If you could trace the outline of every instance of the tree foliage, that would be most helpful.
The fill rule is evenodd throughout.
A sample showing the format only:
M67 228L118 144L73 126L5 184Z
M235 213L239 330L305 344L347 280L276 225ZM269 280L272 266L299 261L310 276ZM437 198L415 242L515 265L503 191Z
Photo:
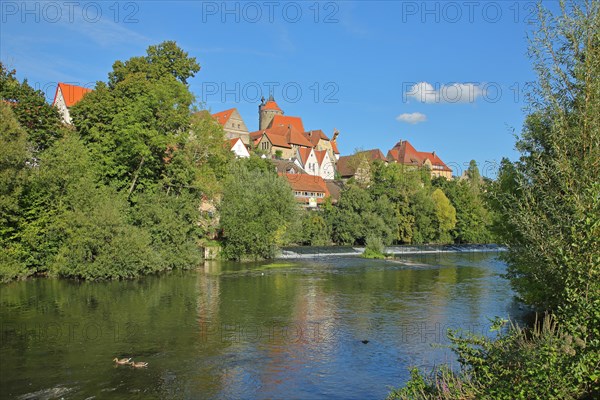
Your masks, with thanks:
M462 367L461 373L446 370L426 378L416 371L406 387L391 394L390 398L494 398L595 399L600 397L600 187L597 177L600 166L600 8L600 3L593 1L565 3L561 1L559 14L553 14L540 5L538 30L533 34L530 53L538 79L530 98L530 109L516 147L522 154L517 162L503 160L498 179L491 185L489 198L497 213L494 229L507 245L508 276L520 297L538 310L549 314L527 330L514 326L495 340L469 335L465 337L450 336Z
M72 108L73 123L84 141L101 164L101 174L104 181L120 189L126 189L131 193L137 188L142 189L153 186L165 173L165 157L169 151L182 148L189 139L190 111L194 98L186 84L187 79L195 74L200 69L194 58L190 58L172 42L166 42L160 45L148 47L147 56L130 58L127 62L115 61L108 83L99 82L94 90Z
M30 150L35 153L42 151L48 147L58 138L62 136L63 131L58 110L47 103L42 90L36 90L28 84L27 80L20 82L16 79L16 70L8 70L4 64L0 63L0 101L12 107L17 120L20 125L27 133L27 139L29 144Z
M101 82L71 110L75 129L61 128L56 110L44 103L43 97L3 68L0 83L2 102L2 168L0 179L7 180L0 194L2 212L0 239L7 251L2 254L0 276L5 280L37 273L95 280L100 279L128 278L161 270L196 267L201 258L199 240L203 234L199 206L202 199L216 196L228 171L232 156L224 146L223 130L205 113L192 114L194 98L187 86L187 80L199 70L198 64L171 41L149 47L146 56L115 62L107 83Z
M257 162L242 159L233 164L233 169L225 182L220 210L221 226L223 230L223 254L226 258L238 260L246 258L272 258L275 254L277 247L283 244L286 232L291 225L297 214L297 206L289 185L271 169L255 168Z

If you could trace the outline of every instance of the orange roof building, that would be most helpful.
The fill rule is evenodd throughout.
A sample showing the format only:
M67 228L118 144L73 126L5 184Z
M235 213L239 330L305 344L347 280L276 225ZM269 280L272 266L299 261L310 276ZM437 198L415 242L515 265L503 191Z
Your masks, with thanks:
M432 177L442 176L450 180L452 176L452 171L441 159L435 152L419 152L406 140L400 140L388 153L387 158L390 162L394 162L418 168L427 167L430 169Z
M62 83L58 83L54 98L52 105L57 107L65 123L70 124L72 123L69 111L70 107L78 103L87 93L92 92L91 89L75 85L68 84L60 82Z
M269 98L265 103L264 97L261 99L261 103L259 105L259 130L263 130L269 127L271 123L275 116L283 116L284 113L275 101L271 94Z
M294 193L294 196L299 203L308 208L314 208L323 203L330 194L325 181L320 176L316 176L305 174L278 174L284 177L290 185Z
M370 172L370 163L377 160L387 163L388 161L379 149L368 150L362 151L350 156L344 156L340 157L337 163L337 170L342 179L348 179L353 177L364 182L368 181L368 175Z
M289 126L289 125L293 126L296 130L300 132L305 132L302 120L300 117L290 116L279 115L275 115L271 121L268 127L269 128L281 126Z
M227 139L231 139L240 138L245 145L249 145L250 141L249 132L247 127L240 114L236 108L225 110L211 115L223 128Z

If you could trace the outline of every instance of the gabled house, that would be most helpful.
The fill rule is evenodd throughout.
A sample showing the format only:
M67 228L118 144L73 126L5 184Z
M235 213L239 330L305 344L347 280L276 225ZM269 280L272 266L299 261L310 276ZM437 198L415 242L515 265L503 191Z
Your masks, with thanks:
M313 148L299 147L297 150L296 158L295 162L306 171L307 174L315 176L319 176L324 179L335 179L335 165L332 161L328 150L314 150Z
M223 128L227 139L241 138L242 142L246 145L250 145L249 133L248 129L240 114L236 108L231 109L212 114L212 116Z
M292 189L297 202L307 208L316 208L325 201L326 198L329 197L329 191L325 182L321 177L304 174L279 174L286 178Z
M305 170L307 174L315 176L319 176L319 164L315 152L312 148L305 147L301 147L297 149L296 159L300 166Z
M370 150L362 151L350 156L346 156L340 157L337 163L337 171L342 179L346 180L354 177L358 181L362 183L368 183L370 179L370 166L373 161L378 160L387 164L387 159L379 149L372 149Z
M279 158L290 159L293 157L295 149L288 143L284 136L265 131L260 132L255 132L251 134L251 138L253 141L254 147L259 150L274 157L279 155ZM258 136L255 135L258 133Z
M71 107L79 102L84 96L86 94L93 90L84 87L59 82L57 87L52 105L58 108L58 110L61 115L64 122L68 124L72 123L71 117L69 111Z
M401 140L388 152L387 159L391 162L398 163L416 168L420 168L427 167L430 171L432 177L437 177L441 176L447 179L452 179L452 171L441 159L435 152L419 152L406 140Z
M332 161L329 150L318 150L314 151L319 167L319 176L326 180L331 180L335 178L335 163Z
M234 138L228 140L229 149L239 158L249 158L250 154L246 146L243 142L241 138Z
M313 130L302 133L310 141L315 150L324 150L328 151L331 161L339 159L339 152L336 145L335 141L331 141L327 135L321 130Z
M291 125L268 128L250 133L251 140L256 148L272 156L277 156L277 152L280 151L280 158L286 159L290 159L296 156L296 152L298 148L312 148L312 144L303 136L301 132Z

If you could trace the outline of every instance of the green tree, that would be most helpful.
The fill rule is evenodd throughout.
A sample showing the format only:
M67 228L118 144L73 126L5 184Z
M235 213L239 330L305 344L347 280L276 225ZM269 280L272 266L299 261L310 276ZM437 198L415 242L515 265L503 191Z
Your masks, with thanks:
M480 174L478 166L475 160L471 160L468 168L466 172L466 175L473 190L479 192L480 187L482 183L482 178Z
M455 180L449 181L443 178L439 178L433 181L434 186L442 189L456 211L456 224L451 233L456 243L488 243L491 239L491 230L492 218L483 194L478 187L468 179L464 180Z
M385 195L374 201L367 190L355 184L349 184L341 194L340 199L335 207L325 210L326 219L332 228L332 240L339 244L349 245L356 244L365 245L367 237L373 236L386 244L390 244L394 239L394 230L388 221L394 221L394 209Z
M499 180L510 191L498 193L500 213L513 230L502 238L509 246L508 258L510 278L515 288L525 301L541 308L557 311L564 310L581 317L581 322L587 324L600 318L599 312L591 313L590 304L596 304L596 310L600 309L600 187L598 180L600 153L600 49L598 33L600 29L600 5L596 2L587 2L583 5L571 4L572 10L569 14L563 4L563 16L555 17L545 11L540 13L541 29L535 36L531 52L539 80L533 95L535 99L517 146L522 158L511 168L505 167ZM600 337L600 328L596 328L597 337Z
M27 134L19 124L9 104L0 103L0 246L3 250L0 256L0 282L26 275L25 265L21 260L19 248L14 239L18 234L22 220L21 200L22 194L27 184L27 161L31 158L28 149Z
M163 159L165 163L165 170L160 185L169 193L173 191L178 194L184 192L189 192L198 196L203 195L211 199L222 191L221 184L229 172L229 166L234 158L234 154L224 146L224 133L222 127L213 120L208 112L201 112L193 115L191 119L189 136L177 144L168 146Z
M229 176L225 181L223 193L223 199L220 206L220 213L223 241L223 254L225 258L237 260L248 258L273 258L278 247L284 243L286 232L291 225L297 214L297 206L290 187L284 179L275 174L274 170L250 169L248 164L256 165L255 161L243 160L236 160Z
M149 46L146 56L132 58L124 63L120 61L115 62L107 85L101 82L97 83L95 90L84 97L72 110L73 123L84 141L92 150L95 159L100 160L100 172L105 182L132 193L137 188L152 187L165 173L165 157L171 150L181 148L189 140L190 112L194 99L186 83L201 67L173 42L165 42L157 46Z
M462 373L447 372L425 379L417 372L406 388L392 394L390 398L490 398L596 399L600 397L600 186L598 179L600 147L600 3L596 1L561 3L559 14L555 15L540 5L538 30L533 35L530 52L538 78L530 99L530 110L516 148L521 152L520 160L512 164L504 159L497 182L493 186L492 203L498 208L502 238L507 245L508 275L514 288L524 301L549 314L526 331L514 326L496 340L469 335L465 337L450 336L462 367Z
M412 243L415 229L415 216L411 209L411 205L417 192L423 190L424 185L419 172L399 164L386 164L379 161L375 161L372 166L372 179L369 189L371 196L376 199L384 195L388 198L394 209L394 215L390 217L388 216L386 220L394 230L394 240L399 242L408 243Z
M437 188L433 192L431 196L434 203L435 213L436 218L435 222L437 227L436 241L443 243L448 243L452 241L450 232L455 226L457 221L456 216L456 211L446 196L441 189Z
M301 244L313 246L324 246L330 244L331 240L331 235L330 228L323 217L320 212L314 211L305 211L302 216L301 223L302 235L301 240Z
M50 146L57 138L61 137L63 133L60 116L57 109L49 105L46 101L43 92L35 89L30 86L26 80L19 82L15 76L16 70L8 70L4 64L0 63L0 101L10 104L18 121L21 126L27 133L27 138L30 148L34 155Z
M417 244L430 243L436 240L436 228L434 225L436 218L436 209L434 201L430 194L424 188L414 193L410 198L410 211L414 219L414 222L412 232L413 233L411 242Z

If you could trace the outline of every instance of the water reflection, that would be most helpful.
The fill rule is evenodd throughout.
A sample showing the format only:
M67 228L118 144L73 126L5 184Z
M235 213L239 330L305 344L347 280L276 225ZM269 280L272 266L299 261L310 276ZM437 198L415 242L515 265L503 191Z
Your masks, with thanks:
M488 333L489 318L512 314L512 295L507 283L499 277L505 268L492 253L405 255L395 260L373 261L344 256L248 264L211 262L199 270L145 278L137 281L92 284L48 279L31 280L3 286L0 296L1 337L0 356L2 361L0 379L2 397L31 398L105 398L366 398L385 397L390 385L397 386L407 379L410 365L427 366L454 359L446 349L432 346L446 344L445 333L449 327ZM110 360L116 356L149 362L149 368L142 370L114 366Z

